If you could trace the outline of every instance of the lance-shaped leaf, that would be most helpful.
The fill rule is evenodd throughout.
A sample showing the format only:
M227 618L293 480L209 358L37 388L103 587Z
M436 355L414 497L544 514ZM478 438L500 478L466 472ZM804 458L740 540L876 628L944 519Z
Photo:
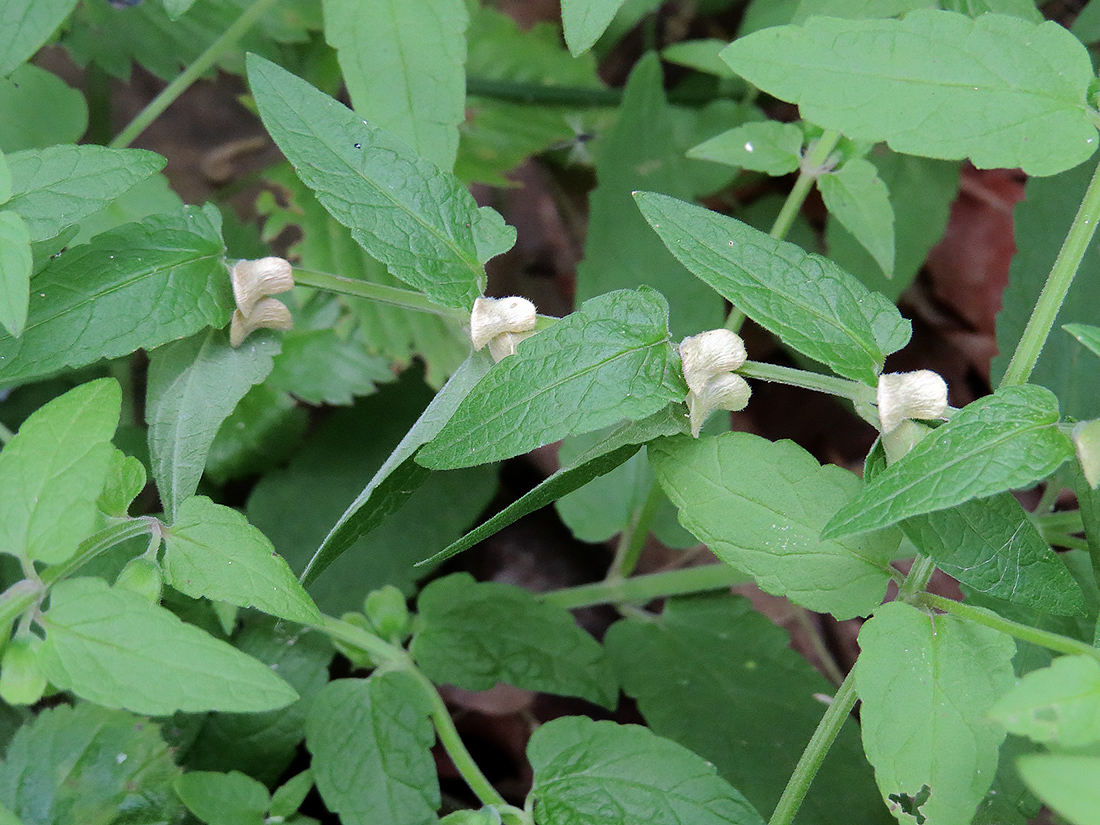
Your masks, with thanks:
M628 422L610 434L596 446L581 455L486 521L438 553L423 561L421 565L438 563L470 548L525 516L584 486L594 479L605 475L626 462L639 451L642 444L658 437L684 432L682 408L677 403L640 422Z
M178 711L203 712L210 710L253 712L285 707L297 698L296 692L264 664L244 654L131 591L112 588L100 578L74 578L59 582L50 589L50 608L41 620L47 634L38 658L46 677L55 685L101 706L126 709L147 715L164 716Z
M535 774L531 794L535 802L535 818L540 825L576 825L583 822L604 825L626 825L637 822L688 823L695 825L763 825L763 819L739 792L718 777L714 766L680 745L660 737L644 727L578 717L562 717L537 728L528 745L528 756Z
M803 131L795 124L768 120L747 123L724 132L690 149L687 153L689 157L762 172L772 176L779 176L796 171L799 167L804 139Z
M1062 327L1083 345L1096 355L1100 356L1100 327L1087 324L1066 324Z
M1052 550L1014 497L1008 492L974 500L930 514L915 516L902 521L901 528L921 553L932 558L940 569L975 591L1058 615L1079 615L1085 607L1081 589L1065 565Z
M468 395L439 434L416 456L419 462L434 469L464 467L509 458L574 433L589 432L627 419L641 420L686 395L677 357L668 339L668 305L659 293L644 287L638 291L620 290L589 300L579 310L521 343L516 354L500 361Z
M920 814L936 825L967 825L993 780L1005 729L987 715L994 702L1014 684L1012 659L1016 647L1010 636L948 615L930 615L907 604L894 601L880 608L859 634L861 653L856 669L856 687L862 702L861 720L865 752L874 769L884 802L896 813Z
M309 562L301 577L303 585L308 586L334 561L361 537L377 527L385 516L397 510L424 481L428 474L413 458L416 451L438 434L465 398L489 370L491 360L486 352L475 352L464 362L430 403L405 436L333 527Z
M1089 656L1060 656L1048 667L1032 671L1023 676L1013 689L999 700L989 712L992 717L1000 720L1010 732L1044 744L1072 748L1086 747L1100 740L1100 662Z
M231 348L224 330L210 330L205 333L159 347L150 356L146 410L151 465L165 512L174 520L182 503L194 494L202 474L210 447L221 425L252 386L264 380L273 369L273 358L279 351L279 340L273 335L253 335L239 348Z
M306 727L306 745L313 756L311 768L316 786L330 809L339 815L345 825L428 825L435 822L441 800L435 764L430 751L436 737L430 718L432 706L423 688L407 673L395 671L375 674L369 680L345 679L330 682L316 699Z
M54 237L70 226L93 214L146 178L163 168L166 159L152 152L135 149L114 149L91 145L61 145L39 150L27 150L9 155L13 187L10 207L16 210L26 221L32 240L39 241Z
M978 168L1021 167L1030 175L1052 175L1081 163L1095 151L1098 141L1086 99L1093 73L1086 48L1057 22L1032 23L1007 15L987 14L974 19L962 14L922 8L898 20L847 20L817 17L803 26L781 26L764 29L734 42L722 56L736 72L767 93L798 104L803 118L857 140L886 141L896 152L950 159L969 157Z
M680 511L680 522L725 562L754 576L759 586L767 592L785 596L800 605L843 618L869 614L881 601L891 576L889 562L901 539L897 529L839 541L822 539L819 533L839 503L848 501L862 487L856 475L833 465L821 466L809 453L790 441L773 442L747 433L727 433L715 438L690 439L685 437L658 440L649 446L649 456L660 484Z
M248 57L249 81L265 126L302 178L329 212L351 230L356 241L395 275L442 305L468 309L484 287L484 272L478 255L474 225L478 222L478 206L458 179L418 156L403 141L372 125L296 76L253 54Z
M325 38L335 48L354 110L371 123L405 141L417 154L445 170L453 168L459 140L458 125L465 120L465 89L466 29L469 18L465 0L422 0L410 3L403 0L324 0Z
M29 300L30 281L33 265L31 238L24 221L18 213L6 209L0 212L0 323L14 336L21 336L27 316Z
M75 553L80 542L94 530L98 510L96 502L104 486L114 450L110 442L118 424L121 406L121 392L117 380L101 379L80 386L44 405L26 420L15 437L0 452L0 552L50 563L65 561Z
M561 9L564 37L572 55L576 57L590 49L608 27L626 0L563 0Z
M887 187L880 177L874 164L864 158L856 158L846 162L837 170L821 176L817 184L827 209L860 243L872 256L888 278L893 276L895 256L894 212Z
M64 21L76 5L76 0L5 0L0 6L0 78L5 77L34 54Z
M781 338L787 345L828 366L845 377L874 384L887 355L901 348L909 340L910 325L886 298L865 288L858 280L822 256L806 253L799 246L775 239L735 219L665 196L641 191L634 196L644 216L672 252L693 272L748 316Z
M614 707L618 694L618 683L599 643L576 623L568 610L540 602L534 594L518 587L497 582L476 583L470 574L460 573L429 583L417 600L420 627L410 648L416 663L433 682L452 684L467 690L486 690L501 682L527 689L582 697L606 707Z
M967 406L917 444L910 452L871 481L860 494L835 514L821 535L832 538L877 529L916 515L945 509L975 498L980 498L1032 484L1053 472L1074 455L1072 441L1058 429L1058 401L1050 391L1033 384L1002 389Z
M202 495L183 502L171 527L164 534L165 549L164 570L168 583L182 592L195 598L203 597L244 607L254 607L275 616L303 623L318 622L320 614L291 571L286 561L275 553L270 541L239 512L215 503Z
M159 215L98 235L91 243L63 252L34 278L27 324L22 337L0 336L0 385L18 384L49 375L65 367L79 367L101 359L126 355L141 347L149 349L196 332L207 326L221 327L228 323L234 304L219 231L202 212L189 211L181 215Z

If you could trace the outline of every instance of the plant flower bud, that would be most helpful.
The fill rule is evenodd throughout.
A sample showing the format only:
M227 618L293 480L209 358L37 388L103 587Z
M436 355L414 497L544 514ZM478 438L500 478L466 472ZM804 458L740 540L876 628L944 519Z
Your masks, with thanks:
M471 314L470 333L475 350L479 350L499 337L504 335L533 332L537 323L537 313L535 305L524 297L511 296L499 299L480 297L475 300ZM514 352L515 346L521 339L505 339L505 343L497 348L503 354L498 358L497 353L491 350L496 361Z
M267 257L257 260L241 260L232 269L231 278L236 306L245 317L250 316L258 302L266 297L288 291L294 286L291 264L287 261L277 257Z
M524 332L508 332L500 333L489 341L489 350L494 362L499 362L510 355L515 354L517 345L524 340L534 334L534 330Z
M732 331L723 328L708 331L684 339L679 347L684 376L690 390L698 396L703 394L705 386L709 380L719 374L738 369L746 362L747 354L742 339Z
M731 372L722 372L708 380L699 394L689 390L686 401L688 407L691 430L693 437L698 437L702 427L713 411L720 409L731 411L742 410L747 404L751 394L751 390L748 384L742 377Z
M947 385L941 376L931 370L921 370L913 372L885 374L879 377L877 392L877 404L882 433L889 433L905 419L932 419L941 417L947 411Z
M8 643L0 663L0 698L11 705L29 705L38 701L46 690L47 681L38 663L38 653L43 641L31 633L22 636L18 635Z
M233 348L239 347L250 334L260 328L266 328L284 331L291 329L293 323L291 315L285 305L273 298L264 298L256 304L251 314L246 316L239 309L234 311L231 322L230 333L230 343Z

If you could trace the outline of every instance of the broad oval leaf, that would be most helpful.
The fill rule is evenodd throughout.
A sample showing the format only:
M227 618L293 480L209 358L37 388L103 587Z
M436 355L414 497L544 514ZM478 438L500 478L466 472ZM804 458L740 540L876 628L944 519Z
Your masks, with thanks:
M347 825L428 825L437 821L436 812L442 802L431 748L437 738L430 717L433 708L422 686L408 673L392 671L376 674L369 679L343 679L330 682L317 697L306 727L306 745L313 756L311 768L316 786L327 805Z
M1059 656L1049 667L1031 671L1023 676L1011 691L999 699L989 714L1003 723L1009 732L1029 738L1036 742L1068 749L1086 747L1100 740L1100 662L1089 656Z
M94 530L98 511L96 503L106 481L114 450L111 443L121 412L121 389L115 379L101 379L81 385L41 407L25 421L15 436L0 452L0 551L28 559L52 563L64 562L75 553L80 542Z
M165 164L165 158L152 152L135 149L118 149L89 145L59 145L40 150L27 150L9 155L13 187L10 207L16 210L26 221L32 240L39 241L55 237L65 229L91 215L142 181L159 171Z
M753 576L762 589L819 612L828 612L842 619L869 614L881 602L891 577L890 561L901 540L897 529L841 541L821 539L820 531L839 503L849 501L862 487L857 476L834 465L821 466L810 454L791 441L772 442L749 433L726 433L718 437L695 439L684 437L657 440L647 448L659 482L680 510L680 522L726 563Z
M257 56L248 55L248 78L264 124L303 180L335 218L350 229L355 240L399 278L444 306L468 309L484 287L484 270L477 254L474 226L478 221L478 205L457 178L416 155L402 140L370 125L347 108L289 72Z
M34 54L66 19L76 5L77 0L5 0L0 6L0 78L5 77Z
M265 825L270 799L267 788L255 779L238 771L224 773L205 771L190 771L177 777L172 787L191 813L208 825Z
M1047 389L1033 385L1004 388L967 406L919 442L910 452L871 481L859 495L834 515L821 535L828 537L844 536L884 527L906 518L955 506L969 500L1023 487L1046 477L1074 455L1072 440L1058 429L1059 414L1057 398Z
M715 767L687 749L640 726L576 717L561 717L539 727L531 737L527 751L535 775L531 794L535 803L535 818L539 825L626 825L639 822L703 825L763 825L763 819L739 792L716 775Z
M0 212L0 322L10 334L17 337L22 334L28 311L30 282L33 266L31 238L24 221L18 213L6 209Z
M733 218L662 195L640 191L634 196L642 213L672 252L695 274L759 324L774 333L788 345L846 377L874 385L887 355L906 345L911 327L888 300L868 289L825 257L807 253L796 245L773 238Z
M608 27L625 0L562 0L561 11L564 37L571 53L575 58L591 48Z
M525 689L582 697L606 707L615 707L619 686L598 642L576 624L568 610L540 602L535 595L521 588L496 582L477 583L469 574L454 574L429 584L418 597L419 628L410 650L417 664L433 682L453 684L467 690L487 690L501 681Z
M1084 755L1049 753L1022 756L1017 763L1020 774L1029 787L1055 811L1074 825L1100 825L1100 784L1095 780L1100 773L1100 757Z
M574 433L589 432L627 419L640 420L687 395L678 359L668 338L668 306L661 294L644 287L638 291L620 290L584 302L580 309L518 345L518 352L495 365L464 399L442 430L417 454L417 462L433 469L459 468L509 458Z
M183 502L172 525L164 534L165 550L164 569L168 583L182 592L195 598L203 597L244 607L252 607L278 617L302 623L319 622L321 614L298 582L285 560L275 553L270 541L239 512L215 503L203 496L195 496Z
M1090 118L1086 97L1093 74L1087 50L1073 35L1055 22L1033 23L1006 15L988 14L978 17L922 8L900 19L851 21L817 16L803 26L781 26L764 29L734 42L721 55L737 73L769 94L798 104L803 118L857 140L885 141L897 152L949 159L969 157L978 168L1021 167L1030 175L1051 175L1080 164L1097 148L1097 131Z
M0 335L0 386L10 386L46 376L64 368L83 366L97 360L129 354L139 348L152 348L210 326L221 327L228 323L234 304L220 233L203 212L189 210L181 215L158 215L99 235L88 244L63 252L33 279L28 322L21 338Z
M873 766L884 802L896 811L907 799L928 822L940 825L968 825L995 776L1004 729L986 715L993 704L1014 682L1012 659L1016 647L1010 636L949 615L931 615L899 601L882 606L859 632L860 657L855 670L857 691L862 702L861 724L866 755Z
M273 369L273 358L279 351L278 337L265 334L252 335L240 348L231 347L224 330L209 330L202 334L159 347L151 353L147 384L146 415L151 466L165 511L174 520L182 503L195 493L204 468L210 447L221 425L252 386L263 381Z
M228 645L133 592L109 587L101 578L75 578L61 581L50 589L50 607L41 620L47 634L38 658L48 679L59 688L106 707L121 708L148 715L163 716L179 711L192 712L219 711L250 712L272 710L291 704L299 695L267 666Z

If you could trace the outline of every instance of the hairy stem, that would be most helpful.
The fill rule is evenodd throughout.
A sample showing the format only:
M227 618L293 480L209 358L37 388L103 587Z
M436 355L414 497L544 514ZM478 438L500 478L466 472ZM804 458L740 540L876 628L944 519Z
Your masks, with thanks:
M1089 644L1069 637L1035 628L1006 619L991 610L956 601L932 594L925 593L920 596L919 603L1000 631L1022 640L1032 643L1056 652L1071 655L1088 655L1100 661L1100 649Z
M1075 276L1080 263L1094 234L1100 214L1100 165L1098 165L1023 333L1000 383L1004 387L1026 383L1033 370Z
M48 585L67 577L81 566L105 551L131 538L141 535L152 533L159 530L159 522L156 518L144 516L133 518L125 518L103 528L81 542L76 553L67 561L49 567L41 574L42 581Z
M256 0L220 36L138 114L109 145L115 149L128 146L170 105L188 88L212 67L225 51L229 49L271 9L278 0Z
M811 189L824 170L826 162L840 140L840 133L834 130L826 130L817 141L812 144L802 162L798 177L769 233L773 238L780 239L785 238Z
M918 555L915 559L907 576L899 588L898 599L902 601L910 601L923 592L935 570L935 563L929 558Z
M629 577L637 563L659 506L663 497L660 485L655 481L651 481L644 502L632 512L630 521L620 536L613 561L606 577L607 581L622 580Z
M329 292L362 298L415 311L428 313L463 321L468 321L468 313L461 310L438 306L421 293L417 291L348 278L315 270L296 267L292 273L296 284L325 290Z
M726 589L734 585L752 582L751 577L724 564L710 564L697 567L637 576L620 580L611 580L553 591L539 596L545 602L556 606L571 609L603 604L635 603L645 603L657 598Z
M746 377L794 386L825 393L858 402L871 402L874 398L875 389L860 382L809 371L749 360L737 372Z
M858 698L855 688L853 672L849 673L840 686L799 760L767 825L789 825L795 817L810 786L824 759Z

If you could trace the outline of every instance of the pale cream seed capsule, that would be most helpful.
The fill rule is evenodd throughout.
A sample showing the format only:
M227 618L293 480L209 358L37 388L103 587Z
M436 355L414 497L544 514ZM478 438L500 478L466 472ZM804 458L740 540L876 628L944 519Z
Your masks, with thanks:
M516 295L499 299L479 297L475 300L471 315L470 330L471 338L475 350L480 350L498 336L507 333L522 333L534 330L537 323L537 311L535 305L527 299Z
M284 259L272 256L256 260L241 260L231 270L231 278L235 300L238 310L245 316L249 316L255 307L263 298L290 290L294 284L291 264Z
M692 435L698 437L702 427L713 412L719 409L730 411L737 411L745 408L751 395L751 389L748 384L742 377L731 372L723 372L710 378L703 387L701 393L689 392L686 398Z
M515 354L517 345L522 341L534 334L534 330L523 332L503 332L493 337L488 344L490 354L496 364L508 356Z
M906 419L933 419L942 417L947 409L947 384L940 375L930 370L921 370L912 372L880 375L877 390L877 402L881 433L888 433Z
M697 395L701 395L707 382L716 375L738 369L746 362L747 355L743 340L735 333L725 328L707 331L684 339L679 347L685 379L691 391Z
M258 329L265 328L284 331L291 329L293 321L290 313L286 306L274 298L263 298L254 307L250 314L246 316L239 309L234 311L231 322L230 331L230 343L233 348L239 347L250 334Z

